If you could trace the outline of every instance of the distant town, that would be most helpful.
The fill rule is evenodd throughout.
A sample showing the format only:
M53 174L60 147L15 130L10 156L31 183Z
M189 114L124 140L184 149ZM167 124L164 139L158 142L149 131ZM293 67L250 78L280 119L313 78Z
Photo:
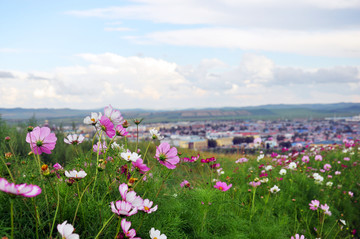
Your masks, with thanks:
M223 121L207 121L185 122L157 123L146 124L142 123L138 125L138 130L139 140L150 140L149 130L153 128L157 129L164 137L163 141L169 142L172 145L182 148L187 148L197 150L222 149L232 149L236 151L245 151L250 149L259 148L273 150L287 148L300 148L312 144L331 144L342 143L343 139L355 139L359 137L360 133L360 115L351 117L332 117L314 120L310 119L274 120L245 120ZM81 125L63 126L64 133L75 133L82 134L87 138L92 138L94 134L94 127L89 125L79 124ZM129 120L130 126L126 129L129 133L127 136L129 140L136 140L137 134L137 127ZM262 142L256 145L254 141Z

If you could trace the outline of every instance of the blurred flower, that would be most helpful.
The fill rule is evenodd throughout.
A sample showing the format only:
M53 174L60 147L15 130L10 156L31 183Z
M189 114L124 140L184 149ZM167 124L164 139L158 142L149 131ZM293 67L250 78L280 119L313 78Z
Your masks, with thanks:
M334 175L335 174L336 175L340 175L342 173L339 171L335 171Z
M84 136L80 134L81 135L73 134L72 135L68 135L65 139L64 137L64 142L68 144L77 145L82 143L84 139Z
M174 169L176 168L176 164L179 163L180 160L177 154L177 149L174 147L171 148L169 144L167 142L163 142L156 148L156 152L155 157L159 162L159 163L164 165L165 166L170 169Z
M269 171L273 169L274 168L270 165L267 165L265 168L266 171Z
M167 236L165 234L161 234L161 232L160 231L153 228L151 228L150 232L149 230L150 238L153 239L167 239Z
M6 142L9 142L10 141L10 137L8 136L6 136L5 139Z
M97 125L99 120L102 116L102 114L100 113L98 114L93 112L92 111L91 116L89 116L85 117L83 123L84 121L84 125L85 124L96 126Z
M326 186L331 187L333 186L333 182L330 182L330 181L326 183Z
M298 234L295 234L295 238L294 236L291 236L291 239L306 239L304 235L299 236L301 235Z
M322 161L323 159L321 155L316 155L315 157L315 161Z
M61 234L62 238L63 239L79 239L79 235L75 233L73 233L74 231L74 227L70 224L67 223L67 221L65 221L61 224L58 224L57 227L58 232Z
M348 157L346 157L342 160L346 161L350 161L350 158Z
M41 189L40 187L36 185L18 184L10 183L4 178L0 178L0 191L1 191L15 195L18 195L26 197L34 197L40 194L42 190Z
M272 193L276 193L280 191L280 190L277 185L275 185L271 188L270 189L269 191Z
M79 171L73 170L71 171L65 171L65 176L69 178L79 179L84 178L87 174L86 172L82 170L78 172Z
M331 165L330 164L326 164L323 166L324 170L329 171L331 169Z
M190 187L190 183L186 180L185 180L179 184L181 185L179 186L184 187L184 186L188 188Z
M280 175L286 175L286 169L281 169L279 172Z
M262 183L266 183L270 180L267 178L263 178L259 181Z
M257 181L253 181L249 183L249 185L256 188L257 187L261 185L261 182L259 181L255 182Z
M128 133L124 127L120 124L118 125L117 125L115 129L117 137L118 136L119 136L123 137L127 135L128 135Z
M56 170L61 170L64 168L58 163L57 162L54 166L53 164L53 168Z
M236 159L235 163L243 163L248 162L248 159L246 158L241 158L237 160Z
M226 191L230 189L232 186L232 184L227 185L225 182L219 182L221 181L217 182L216 183L214 186L214 188L216 188L222 191Z
M100 122L99 126L101 130L103 130L109 138L112 138L116 133L113 122L106 116L102 116L99 122Z
M295 170L297 168L297 164L295 162L291 162L288 166L290 170Z
M149 132L153 140L154 139L162 140L164 137L160 135L160 133L155 128L151 128Z
M326 204L322 205L320 207L324 212L325 214L331 216L332 215L330 211L329 210L329 206Z
M104 154L107 148L106 143L106 141L102 141L104 142L102 144L99 140L96 145L95 143L93 146L93 152L97 153L97 151L99 155L103 154L103 152Z
M216 158L214 157L210 157L212 158L201 159L201 163L205 163L216 162Z
M119 124L122 124L123 117L121 115L120 111L115 109L113 109L111 105L104 107L104 114L115 126Z
M354 192L348 191L348 195L351 197L353 197L354 194L352 193Z
M320 204L321 203L317 200L311 200L311 203L309 205L311 210L317 210L319 208Z
M310 159L309 160L309 156L306 155L302 157L302 161L305 163L309 163Z
M33 153L38 154L46 153L47 154L51 154L51 149L52 151L55 147L55 146L57 139L54 133L51 133L50 128L46 127L35 127L32 131L27 134L26 138L26 142L30 144L31 149Z

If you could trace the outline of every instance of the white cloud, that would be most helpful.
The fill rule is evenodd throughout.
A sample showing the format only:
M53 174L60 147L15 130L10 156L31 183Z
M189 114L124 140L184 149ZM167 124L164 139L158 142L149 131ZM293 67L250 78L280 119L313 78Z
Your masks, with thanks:
M237 66L230 66L217 59L204 59L195 66L181 66L175 63L148 57L126 57L111 53L104 54L83 54L77 55L88 63L84 66L70 66L58 68L51 72L18 72L1 70L2 75L11 77L1 78L0 97L1 107L62 107L92 109L111 104L115 107L123 109L130 108L172 109L177 108L204 107L241 106L284 103L322 103L359 101L358 92L360 88L360 66L343 66L328 68L294 68L277 66L272 60L261 55L245 54Z
M173 30L173 31L154 32L147 35L141 41L147 40L151 42L158 43L181 46L213 47L220 48L237 48L245 50L261 50L273 52L283 52L310 55L331 56L356 57L360 57L360 30L347 30L316 32L280 30L242 30L226 28L203 28L201 29Z
M107 27L103 29L106 31L134 31L134 29L125 27Z

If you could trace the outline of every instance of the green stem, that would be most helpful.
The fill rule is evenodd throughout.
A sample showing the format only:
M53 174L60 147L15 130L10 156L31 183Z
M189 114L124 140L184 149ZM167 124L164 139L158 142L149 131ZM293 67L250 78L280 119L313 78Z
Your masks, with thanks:
M121 222L121 217L119 217L118 223L115 236L114 239L116 239L120 230Z
M32 200L34 207L35 211L36 223L36 238L38 239L39 237L38 228L40 223L39 216L35 202L34 198L32 198Z
M86 187L82 193L79 199L79 200L75 213L72 224L74 225L74 224L78 210L81 202L82 198L90 185L92 182L92 180ZM80 195L79 186L78 187L79 182L77 182L78 195Z
M3 158L2 156L1 158L11 178L13 183L16 183L13 177L11 172Z
M168 174L166 178L163 180L161 185L157 193L155 198L157 198L158 197L160 192L162 189L165 182L169 177L172 173L173 171L172 169Z
M113 214L106 222L96 236L95 239L99 238L99 237L105 228L110 222L114 217L116 214Z
M328 234L323 238L326 239L331 233L337 223L337 221L335 221L335 222ZM335 236L334 238L336 238Z
M98 173L99 169L98 171L99 157L100 146L101 144L102 132L101 132L98 143L97 153L97 157L96 170L95 179L92 191L92 195L93 194L97 180Z
M251 207L250 220L252 219L254 212L255 201L256 187L254 187L253 190L252 205Z
M52 234L56 219L59 207L59 197L60 199L59 194L59 188L57 184L57 204L55 214L52 225L49 238L52 238Z
M11 239L14 239L14 217L13 204L13 200L14 199L10 198L11 212Z
M146 157L149 147L151 143L151 141L150 141L147 147L143 157L144 163L145 164Z
M136 148L135 152L137 152L138 146L138 134L139 136L138 123L137 126L137 139Z

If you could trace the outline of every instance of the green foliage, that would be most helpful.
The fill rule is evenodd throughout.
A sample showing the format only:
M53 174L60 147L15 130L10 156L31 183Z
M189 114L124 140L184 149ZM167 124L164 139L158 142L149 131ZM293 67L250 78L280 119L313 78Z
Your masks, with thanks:
M242 155L225 155L202 152L198 160L194 162L180 162L174 170L167 169L154 158L159 141L129 142L123 138L116 140L118 144L123 145L124 149L108 149L107 153L99 156L92 151L92 140L85 141L79 145L68 145L64 143L64 132L56 132L57 144L51 155L42 154L39 158L30 154L30 146L25 142L26 132L25 128L10 128L0 120L1 149L0 176L11 182L12 175L17 184L26 183L40 186L43 193L33 198L15 197L0 191L0 236L10 237L12 228L11 221L10 200L14 201L14 238L60 238L56 226L66 220L75 227L81 238L94 238L99 234L99 238L115 238L119 219L110 209L110 203L121 199L118 186L123 183L130 183L125 174L121 174L121 167L125 165L130 168L131 164L122 159L120 154L127 149L133 152L139 149L144 161L151 170L146 176L146 182L138 171L133 171L130 177L138 179L130 185L138 195L153 202L158 206L158 210L149 214L140 211L136 214L126 218L141 238L149 238L150 228L158 229L169 238L257 238L289 238L297 234L303 235L307 238L351 238L351 230L360 228L359 211L360 192L359 185L359 156L357 146L351 149L337 148L333 149L325 148L305 152L310 158L310 164L301 163L302 155L287 155L276 159L248 157L249 162L235 163L238 158L246 157ZM76 180L71 184L61 171L44 176L38 164L48 164L50 171L55 163L59 163L67 170L85 170L87 174L85 178ZM331 216L324 215L322 210L315 211L309 210L309 203L315 199L330 206ZM233 185L228 191L222 191L214 188L215 181L225 182ZM290 161L297 162L296 170L287 169L286 175L279 175L280 169L286 168ZM316 171L324 177L323 184L316 184L313 175ZM256 188L249 186L249 182L261 180L265 178L269 179ZM196 156L198 152L182 149L182 157ZM201 163L201 159L214 157L218 160L211 163ZM319 172L326 163L332 166L331 171ZM268 191L276 184L281 190L273 194ZM324 161L315 161L315 155L321 153ZM190 183L189 187L179 187L185 179ZM345 220L347 225L342 228L339 219ZM210 167L219 162L221 169ZM4 142L4 136L10 136L10 142ZM263 172L268 165L273 166L271 170ZM13 156L7 157L3 156L8 152L12 152ZM103 169L98 170L97 166L102 162ZM333 186L327 186L326 182L332 182ZM341 175L335 175L335 171L340 171ZM349 191L353 193L353 197L349 196ZM112 142L108 138L107 145ZM346 161L347 156L351 161Z

